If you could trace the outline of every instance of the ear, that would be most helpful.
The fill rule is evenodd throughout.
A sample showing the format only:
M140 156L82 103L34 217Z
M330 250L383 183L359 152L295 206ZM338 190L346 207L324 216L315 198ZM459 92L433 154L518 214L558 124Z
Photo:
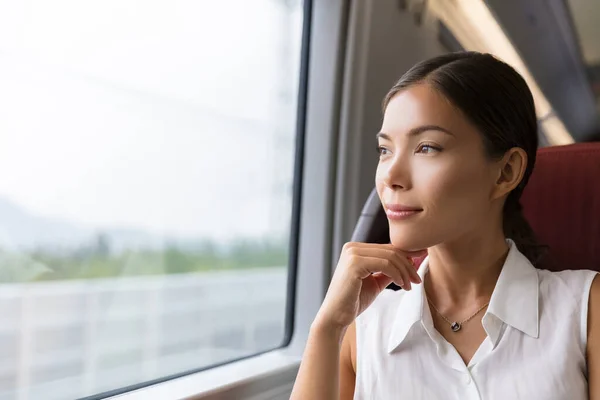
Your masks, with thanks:
M500 161L498 160L497 177L492 196L494 200L505 196L518 186L523 178L527 165L527 153L521 148L515 147L507 151Z

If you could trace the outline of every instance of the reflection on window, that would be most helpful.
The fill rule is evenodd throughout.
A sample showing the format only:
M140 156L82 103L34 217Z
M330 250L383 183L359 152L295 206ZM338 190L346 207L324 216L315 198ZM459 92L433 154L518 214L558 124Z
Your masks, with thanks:
M220 363L278 346L283 339L287 272L302 15L302 0L152 1L116 0L90 1L63 0L19 2L0 0L0 168L3 172L0 188L0 399L61 399L87 396Z

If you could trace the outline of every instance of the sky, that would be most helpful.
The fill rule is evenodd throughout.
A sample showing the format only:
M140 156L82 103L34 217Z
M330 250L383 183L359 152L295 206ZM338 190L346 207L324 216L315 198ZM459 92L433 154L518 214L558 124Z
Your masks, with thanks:
M180 0L24 1L0 0L0 194L33 214L99 227L124 227L183 237L224 239L240 236L259 236L287 228L290 205L289 189L292 177L294 132L302 17L301 4L296 4L288 18L280 0ZM284 187L283 194L277 195L276 185Z

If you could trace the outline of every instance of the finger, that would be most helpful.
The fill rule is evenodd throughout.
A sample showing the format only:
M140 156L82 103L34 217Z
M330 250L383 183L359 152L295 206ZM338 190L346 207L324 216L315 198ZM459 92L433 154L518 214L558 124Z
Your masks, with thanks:
M348 242L344 244L344 248L371 248L390 249L404 252L410 256L417 256L427 252L426 248L423 250L409 251L401 249L395 246L390 243L377 243L355 242Z
M399 269L394 264L392 260L376 257L361 257L359 261L360 262L361 276L362 280L370 275L380 273L385 275L392 279L395 284L404 288L411 283L406 280Z
M390 244L363 243L349 242L345 244L342 252L360 252L366 250L375 250L392 251L396 253L400 254L407 258L411 259L418 258L424 258L428 253L427 249L415 251L408 251L395 247Z
M393 282L393 279L382 273L375 273L371 275L375 281L378 287L382 290L386 288L389 284Z
M392 245L393 244L372 243L352 242L348 242L343 247L342 251L354 250L367 249L372 249L391 250L397 252L402 252L408 257L417 257L427 253L427 250L409 251L401 249Z
M415 278L412 278L409 272L411 268L407 259L403 261L402 257L394 253L390 255L390 259L394 266L400 273L404 282L404 285L400 285L406 290L411 290L412 288L411 280Z
M384 258L385 262L384 266L391 268L391 270L395 270L400 275L401 279L401 283L396 284L401 287L405 290L410 291L412 288L411 278L408 272L408 267L402 263L405 263L392 255L390 258ZM386 271L384 273L388 274Z
M406 267L396 267L400 270L403 277L405 283L404 286L402 286L403 289L408 291L412 290L412 287L411 278Z
M346 248L350 247L363 248L385 248L392 247L392 245L388 243L383 244L381 243L356 242L348 242L343 246Z
M405 254L407 256L411 258L418 258L422 257L427 256L428 252L428 250L427 249L412 251L408 251L397 248L395 249Z
M408 281L419 284L422 281L416 270L412 257L416 254L420 255L427 254L427 250L415 252L407 252L394 247L390 245L386 245L385 247L371 247L353 250L361 253L365 253L376 257L377 251L379 256L386 256L393 257L405 277L405 281L408 282ZM409 275L407 279L405 272Z
M349 242L345 245L351 248L353 247L358 248L372 248L391 249L395 251L404 253L407 257L414 258L422 257L427 255L429 249L409 250L403 249L394 245L390 243L380 244L382 243L373 243L353 242Z
M396 266L402 275L404 282L410 285L410 282L421 283L421 280L415 269L413 262L402 252L389 246L383 247L381 245L377 247L354 247L347 250L348 254L364 257L371 257L387 259L391 260Z
M402 254L397 254L397 259L398 257L399 261L407 271L410 277L410 281L415 283L418 284L422 282L422 281L418 273L412 260L412 259L407 258Z

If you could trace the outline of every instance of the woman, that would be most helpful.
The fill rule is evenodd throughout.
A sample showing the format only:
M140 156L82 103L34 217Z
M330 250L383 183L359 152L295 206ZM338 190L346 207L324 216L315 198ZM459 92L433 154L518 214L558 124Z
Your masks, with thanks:
M468 52L443 55L417 64L402 77L385 98L383 125L377 136L380 158L376 176L376 188L389 220L391 244L347 243L344 248L325 299L312 325L305 352L291 399L600 399L600 284L592 271L550 272L533 268L541 253L521 212L519 198L533 170L538 142L536 117L532 95L522 77L508 65L487 54ZM417 271L412 260L426 252L427 256ZM391 281L404 288L400 291L383 290Z

